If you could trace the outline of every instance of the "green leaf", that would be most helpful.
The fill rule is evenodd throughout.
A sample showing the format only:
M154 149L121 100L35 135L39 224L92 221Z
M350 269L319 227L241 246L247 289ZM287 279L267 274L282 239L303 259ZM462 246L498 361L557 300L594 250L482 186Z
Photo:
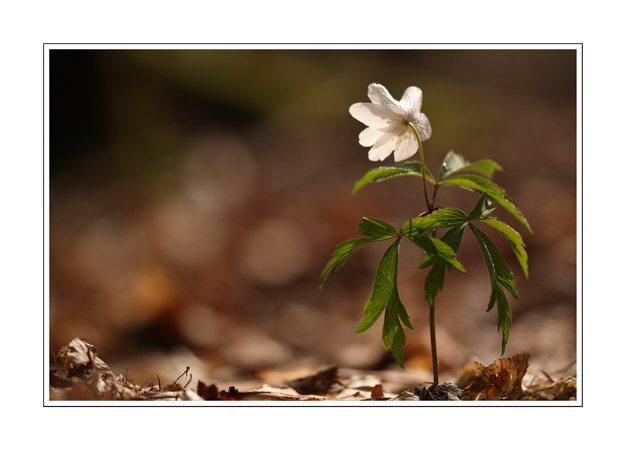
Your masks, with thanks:
M470 226L480 244L488 266L494 267L494 275L493 279L501 284L517 299L519 295L516 290L513 274L508 267L504 258L491 239L480 230L470 223ZM488 253L484 254L486 250Z
M458 226L466 222L467 216L460 210L453 208L441 208L429 214L411 219L404 224L401 229L400 234L409 238L427 235L433 231L441 228Z
M459 261L456 260L454 251L450 246L438 239L428 236L413 236L408 238L429 255L433 255L437 258L443 261L452 267L463 273L467 273Z
M401 176L417 176L421 177L421 163L417 162L410 163L405 163L390 167L381 167L368 171L364 177L358 181L356 183L351 193L354 194L367 184L373 182L380 182L390 178ZM426 179L435 185L435 181L429 170L425 168Z
M512 316L505 291L503 287L510 291L515 298L520 298L516 290L513 276L504 259L495 245L484 233L470 223L469 225L478 242L487 265L487 269L491 280L492 290L487 311L490 311L497 304L498 320L498 330L502 329L503 334L502 343L502 354L504 354L509 334L509 330L512 325Z
M485 217L491 213L496 207L490 202L487 194L483 193L473 208L468 217L472 220L479 220Z
M446 263L434 256L426 256L422 262L420 268L426 267L430 265L433 265L426 278L425 283L425 296L428 303L432 306L436 295L438 291L442 290L445 279L445 273ZM466 223L448 230L441 239L445 243L449 245L455 252L458 251L466 227ZM452 267L448 266L449 270Z
M362 238L353 240L346 241L338 245L332 255L330 260L326 265L322 273L320 281L320 288L322 290L325 280L334 267L336 272L342 267L346 260L360 248L370 243L381 240L376 238Z
M440 169L438 181L442 181L450 174L461 169L469 164L462 155L458 154L451 150L450 150L445 157L443 161Z
M362 234L370 237L386 239L398 236L398 234L392 225L379 219L364 217L361 224L357 227L357 231Z
M455 259L455 252L445 243L435 238L425 236L435 230L446 227L454 227L466 223L467 217L462 211L452 208L443 208L432 212L432 213L409 220L401 228L400 235L406 237L424 250L427 254L444 261L451 266L464 273L466 269Z
M412 162L409 162L396 164L395 167L401 169L409 171L413 174L421 177L421 163L416 161ZM426 179L435 185L435 180L433 176L426 166L425 171Z
M434 304L434 300L438 291L442 290L445 279L445 263L441 261L436 261L426 277L425 282L425 296L426 300L431 306Z
M439 183L441 185L454 185L478 192L483 193L485 192L504 197L510 200L503 189L491 181L481 177L473 175L459 175L449 178Z
M483 160L473 163L467 162L462 155L458 154L451 150L444 159L439 175L439 181L441 181L453 174L463 172L473 172L490 179L495 171L503 171L502 167L492 160Z
M503 171L503 168L493 160L481 160L474 163L468 165L459 170L453 173L466 172L473 172L483 176L489 179L491 179L495 171Z
M448 179L439 183L441 185L453 185L478 192L482 194L487 194L489 198L505 208L509 212L522 223L531 234L533 233L528 222L522 213L512 202L511 198L507 195L503 189L494 183L481 177L469 175L459 175Z
M527 253L524 249L525 245L520 234L508 225L501 221L495 218L482 218L481 221L491 226L502 233L511 246L527 279L528 277L528 258Z
M467 222L465 222L458 226L454 227L447 231L441 239L443 242L447 244L456 252L460 246L461 240L462 240ZM427 255L422 261L419 268L424 268L429 266L433 264L439 259L434 255ZM447 267L451 270L451 265Z
M506 294L502 286L496 283L491 295L491 303L495 302L497 304L498 322L498 331L502 328L502 351L501 355L504 355L507 343L508 343L509 331L512 325L512 315L507 298Z
M364 317L358 327L357 334L366 331L377 321L381 314L385 310L382 339L385 349L392 348L392 356L403 369L404 348L406 337L401 322L407 327L412 329L408 315L399 297L397 286L397 274L399 245L400 239L397 239L386 251L379 265L370 297L365 307Z
M341 269L346 260L359 249L367 244L393 238L399 235L392 226L384 221L372 218L364 217L361 223L357 228L357 232L369 237L346 241L338 245L332 255L330 260L326 265L322 273L320 281L320 289L322 289L325 280L334 267L336 272Z
M510 199L491 194L488 194L491 199L499 204L503 207L523 224L528 231L532 234L534 234L529 224L526 219L522 213L510 200Z

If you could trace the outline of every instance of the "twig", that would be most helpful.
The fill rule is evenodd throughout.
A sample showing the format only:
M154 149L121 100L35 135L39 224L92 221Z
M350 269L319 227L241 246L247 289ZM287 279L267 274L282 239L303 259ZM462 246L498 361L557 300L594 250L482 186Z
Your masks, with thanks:
M191 383L192 379L192 375L190 372L189 376L189 380L183 388L184 389L186 389L189 384Z
M540 371L547 377L549 381L553 383L554 381L550 375L549 375L543 370Z
M186 376L188 373L190 369L190 366L187 366L185 371L172 383L175 384L176 384L179 379L184 375Z

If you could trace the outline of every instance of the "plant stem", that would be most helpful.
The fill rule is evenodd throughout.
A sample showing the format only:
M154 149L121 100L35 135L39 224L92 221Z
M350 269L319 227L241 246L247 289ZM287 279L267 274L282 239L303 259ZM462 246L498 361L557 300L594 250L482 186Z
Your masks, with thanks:
M429 305L430 309L430 331L431 345L432 361L433 369L434 385L438 385L438 367L437 348L436 344L435 321L435 313L434 298L433 300L433 304Z
M429 304L430 316L429 322L430 328L431 349L434 385L438 385L439 378L438 375L438 362L436 342L435 315L435 309L434 298L432 304ZM412 128L415 134L418 144L421 168L423 187L426 204L429 213L433 211L436 192L437 190L437 186L435 187L432 202L429 202L426 181L424 155L422 144L416 127L410 122L406 120L406 124ZM436 238L436 231L433 231L432 236Z
M428 195L426 182L425 167L424 158L424 154L421 141L417 130L415 126L410 122L406 120L406 124L410 126L413 130L415 134L417 140L421 165L422 179L423 183L423 187L426 204L429 212L432 212L432 208L428 199Z
M432 199L430 205L431 210L434 210L435 206L435 200L437 193L439 185L440 184L436 183L434 189Z

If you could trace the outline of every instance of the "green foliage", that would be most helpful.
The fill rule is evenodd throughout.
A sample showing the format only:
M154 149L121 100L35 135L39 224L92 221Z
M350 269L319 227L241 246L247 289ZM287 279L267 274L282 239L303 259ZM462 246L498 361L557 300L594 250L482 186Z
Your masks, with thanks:
M354 194L367 184L373 182L379 182L400 176L422 176L421 169L421 164L418 162L412 162L410 163L405 163L390 167L381 167L368 171L364 177L358 181L356 183L351 193ZM426 179L435 185L435 180L427 168L425 168Z
M423 236L441 228L457 226L463 223L467 220L467 216L460 210L453 208L444 208L433 211L429 214L411 219L402 226L400 233L404 236L411 238L418 236Z
M453 267L462 273L466 273L466 271L460 262L455 259L455 252L450 246L438 239L428 236L413 236L408 238L429 255L434 257Z
M339 244L333 253L330 260L326 265L322 273L320 281L320 288L321 290L327 277L334 267L336 272L341 268L347 259L359 249L367 244L378 241L378 239L372 238L363 238L359 239L351 240Z
M511 246L527 279L528 277L528 257L524 248L525 246L520 234L512 228L503 222L495 218L481 218L480 220L501 232Z
M401 228L400 235L406 237L425 251L428 255L441 260L444 263L464 273L466 269L455 259L455 251L445 242L426 235L438 229L448 227L455 227L464 224L468 217L460 210L452 208L446 208L433 211L432 213L409 220Z
M499 204L505 209L509 212L520 221L532 235L533 232L530 226L520 210L507 198L499 196L495 196L491 194L488 194L489 198Z
M357 231L368 237L359 239L351 240L339 244L333 253L330 260L326 265L322 273L320 281L320 288L321 290L327 277L334 267L336 272L341 268L348 258L359 249L368 244L392 238L399 235L391 225L381 220L365 217L357 228Z
M459 175L448 178L440 182L439 185L454 185L481 193L487 192L494 195L503 196L510 200L506 195L505 191L497 185L489 180L475 175L469 175L465 174L463 175Z
M362 234L373 238L386 239L396 237L398 233L396 231L391 225L381 220L376 219L372 218L364 217L361 224L357 227L357 231Z
M401 322L412 330L408 315L399 297L397 286L397 276L399 243L399 237L386 251L379 265L370 297L365 307L364 316L358 328L357 333L363 332L370 328L385 310L382 338L385 349L392 348L392 354L399 365L403 368L404 348L406 337Z
M437 293L443 289L446 269L456 269L465 274L465 267L455 258L468 224L478 243L485 260L491 283L491 292L487 312L497 305L498 321L498 330L502 329L502 353L504 354L512 322L512 317L505 289L515 298L519 298L513 276L503 256L489 237L471 223L482 222L500 232L512 248L524 273L528 278L528 257L520 234L501 220L489 216L499 205L509 212L532 233L530 226L521 212L502 188L490 180L495 172L504 170L492 160L483 160L473 163L466 161L462 155L450 151L443 161L437 182L425 167L425 178L437 187L446 185L460 187L482 194L468 215L456 208L439 208L406 221L398 232L385 221L365 217L356 229L366 238L347 241L338 246L323 271L320 283L321 289L330 271L339 270L350 256L364 245L388 239L395 239L382 258L376 274L370 297L365 307L364 316L356 332L361 333L370 328L385 311L382 340L386 349L392 348L392 354L399 365L403 368L404 348L406 338L402 325L412 329L408 315L400 299L397 282L399 244L402 237L407 238L423 250L426 254L419 267L431 267L425 281L425 298L432 307ZM410 162L371 170L354 185L353 194L367 184L401 176L422 176L420 162ZM435 237L436 230L449 228L440 240Z
M516 290L513 275L507 265L503 257L493 242L480 230L470 223L470 227L479 244L484 257L491 282L492 290L487 311L490 311L497 304L498 320L498 330L502 329L502 354L504 354L509 334L509 330L512 324L512 316L505 291L503 287L507 289L517 299L520 297Z
M473 163L467 162L463 156L451 150L445 157L441 167L438 180L441 181L453 174L464 172L473 172L490 179L495 171L502 171L503 169L495 162L491 160L483 160Z
M485 217L491 213L495 208L495 207L489 200L488 194L484 193L473 208L468 217L472 220L479 220Z
M452 266L446 264L445 260L437 259L433 256L427 256L421 263L420 268L424 268L431 265L433 266L427 276L425 282L425 296L428 303L432 306L436 295L438 291L442 290L445 279L445 271L446 265L450 271ZM463 237L467 222L465 222L460 225L456 226L445 233L441 240L445 243L449 245L454 252L457 252Z

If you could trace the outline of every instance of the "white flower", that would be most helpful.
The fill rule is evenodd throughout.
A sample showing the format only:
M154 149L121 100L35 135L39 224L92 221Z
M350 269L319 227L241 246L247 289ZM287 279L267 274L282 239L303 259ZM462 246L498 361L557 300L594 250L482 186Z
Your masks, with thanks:
M415 126L422 141L427 139L431 136L432 132L428 118L420 111L422 103L422 91L416 87L408 87L399 102L392 97L384 86L374 83L369 85L368 96L373 103L355 103L349 109L350 115L369 127L359 134L359 142L362 146L371 147L368 156L371 161L382 161L394 151L394 158L396 162L411 158L418 150L418 143L413 130L406 122L410 122Z

